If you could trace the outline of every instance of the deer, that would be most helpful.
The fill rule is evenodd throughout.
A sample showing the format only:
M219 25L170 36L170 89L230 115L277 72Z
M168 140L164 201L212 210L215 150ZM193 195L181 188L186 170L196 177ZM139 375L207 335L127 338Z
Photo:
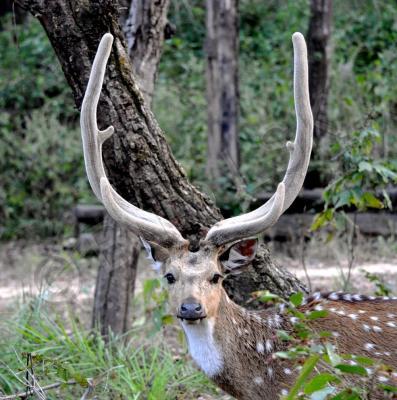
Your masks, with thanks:
M106 175L102 158L102 145L115 132L112 126L100 131L97 125L97 109L108 59L112 48L113 36L107 32L101 39L93 64L81 109L81 131L86 172L93 192L109 213L117 222L126 226L143 240L151 256L162 272L169 294L169 306L172 313L178 320L185 334L189 353L200 369L223 390L240 400L275 399L285 396L300 370L292 361L274 357L277 351L288 349L288 344L278 338L277 330L282 329L290 333L297 321L279 305L252 312L234 303L228 296L221 283L228 274L238 273L248 266L255 257L258 245L258 236L274 225L285 210L289 208L301 189L309 163L313 139L313 120L309 98L307 50L304 36L297 31L292 37L294 53L294 98L297 123L294 141L286 144L289 154L289 160L285 176L270 199L254 211L220 221L211 227L194 251L189 251L189 243L172 223L164 218L136 207L121 197L111 185ZM371 357L397 368L397 298L368 296L336 292L314 294L304 299L298 309L303 313L321 309L328 311L325 317L312 321L312 326L319 331L328 331L339 352ZM395 373L388 377L378 377L386 382L397 378ZM373 393L372 399L384 398L381 393Z

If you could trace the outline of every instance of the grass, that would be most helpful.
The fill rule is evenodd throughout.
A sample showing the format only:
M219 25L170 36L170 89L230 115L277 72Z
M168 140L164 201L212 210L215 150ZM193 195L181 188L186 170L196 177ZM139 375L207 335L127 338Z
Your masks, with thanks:
M0 323L1 336L0 341L0 394L14 394L25 390L28 382L33 376L37 386L43 387L55 383L62 383L58 388L45 392L48 399L82 399L85 393L91 392L101 399L184 399L193 398L203 392L214 393L215 387L183 357L176 358L157 340L151 336L151 346L144 340L147 336L141 329L131 331L123 336L111 335L107 344L96 332L83 329L75 317L71 316L70 320L65 323L57 317L53 318L41 307L33 302L18 311L13 319ZM37 392L37 398L41 398Z

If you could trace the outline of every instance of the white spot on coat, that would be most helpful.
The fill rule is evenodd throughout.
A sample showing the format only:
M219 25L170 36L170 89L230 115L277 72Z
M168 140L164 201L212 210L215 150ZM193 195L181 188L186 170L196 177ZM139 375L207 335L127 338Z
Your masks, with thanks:
M358 317L358 315L356 314L351 314L347 315L353 320L356 320Z
M375 347L376 346L372 343L366 343L364 346L365 349L369 351L373 350Z
M264 347L263 343L259 342L258 342L256 346L257 352L263 354L264 352Z
M390 327L396 328L397 327L396 323L392 321L388 321L387 323L386 321L386 325Z
M272 342L268 339L267 339L265 344L267 352L270 352L272 350L273 346Z
M379 317L377 316L370 316L370 319L374 321L378 321L379 319Z
M378 326L377 327L376 325L372 327L375 333L376 332L382 332L382 328Z
M287 375L291 375L292 373L291 369L288 368L284 368L284 373Z
M332 293L327 297L331 300L337 300L339 299L339 295L337 293L334 292Z
M369 325L365 324L363 324L363 329L367 332L369 332L371 329Z
M263 378L259 376L254 378L254 383L258 385L263 384L264 382Z
M312 297L316 300L322 299L321 298L322 296L320 292L315 292Z

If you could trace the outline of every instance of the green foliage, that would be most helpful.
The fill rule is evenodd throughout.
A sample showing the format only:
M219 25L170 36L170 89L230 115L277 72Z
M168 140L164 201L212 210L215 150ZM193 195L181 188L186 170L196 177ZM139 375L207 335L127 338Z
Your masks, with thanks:
M64 382L60 389L60 393L48 390L47 394L49 399L61 398L66 400L80 398L90 384L93 389L93 394L103 399L173 399L188 395L193 397L202 391L213 392L213 387L201 373L196 372L184 358L175 359L164 347L152 339L151 346L142 339L145 335L144 331L135 330L122 337L110 336L108 343L104 342L97 331L87 331L71 316L72 326L67 328L60 318L52 319L43 311L41 311L32 303L28 309L19 313L13 321L1 324L2 335L0 341L0 393L10 394L25 390L25 373L28 367L32 371L38 383L42 386L57 382ZM72 386L65 383L73 379L77 384ZM30 363L26 364L27 357Z
M37 21L31 17L23 26L13 26L8 15L3 22L4 30L0 32L0 134L1 148L11 146L11 150L2 150L0 181L5 184L0 193L0 218L8 218L0 234L3 238L36 234L44 235L58 233L64 220L61 210L68 212L72 203L88 198L88 186L76 181L76 176L85 177L82 167L81 147L78 142L78 118L71 95L48 39ZM340 160L336 164L332 159L338 147L347 150L357 135L362 136L370 122L378 133L374 147L369 166L363 157L361 166L352 160L358 168L372 176L371 188L358 194L350 184L333 192L342 203L356 203L360 209L387 205L387 199L381 198L373 191L374 185L385 187L385 179L391 182L390 171L395 172L397 163L396 106L397 90L396 29L397 7L388 0L347 2L334 1L330 80L328 137L321 143L314 143L319 156L315 165L325 177L344 175L347 171ZM239 5L240 21L240 121L241 177L228 185L223 178L216 184L222 189L213 195L220 206L230 214L246 210L250 199L265 190L273 191L284 172L288 156L284 143L294 136L295 126L292 87L292 55L291 34L295 31L308 32L309 2L302 0L282 4L277 1L242 0ZM204 2L196 0L182 2L174 0L168 16L177 28L176 34L166 42L155 92L154 111L178 160L182 163L190 179L202 190L209 192L214 182L208 182L205 172L207 142L206 129L205 68L204 50L205 36L205 15ZM21 211L22 199L42 195L42 190L31 190L28 180L20 177L31 169L31 159L35 157L34 150L24 139L26 135L26 120L43 127L35 111L49 119L46 137L51 141L58 131L70 131L59 143L59 151L76 165L72 174L64 174L53 156L50 163L44 162L46 169L54 171L53 187L60 186L62 195L46 196L47 205L41 209L29 206L29 212ZM334 220L333 207L328 207L317 224L322 225ZM42 168L33 179L37 182L44 180L45 172ZM15 150L24 147L25 157L19 157ZM51 226L50 220L60 221ZM13 179L15 187L9 189Z
M278 330L277 335L281 340L288 343L287 348L276 353L277 358L291 360L300 371L293 384L288 390L288 394L283 399L288 400L340 400L352 399L361 400L369 398L376 388L392 394L397 391L397 387L383 383L374 379L375 375L390 378L393 369L377 360L358 354L350 354L340 353L332 337L331 332L321 331L312 323L329 315L327 310L317 310L302 312L299 308L303 303L304 293L295 293L291 295L288 302L275 295L266 294L262 297L261 292L256 292L256 298L270 299L272 303L284 303L287 315L295 319L291 331ZM352 382L351 377L356 378L356 383Z
M376 289L374 293L375 293L376 296L390 296L391 294L391 290L382 280L378 275L374 274L371 273L362 269L361 271L364 275L367 280L375 285Z
M11 26L11 16L4 18L4 30L0 32L0 112L0 179L2 183L0 189L0 218L6 222L0 226L0 238L46 236L63 233L70 227L72 206L78 201L92 198L86 180L83 163L80 136L77 126L77 114L74 108L73 99L55 55L45 33L38 22L32 18L23 26Z
M6 144L0 147L0 169L2 173L2 185L0 189L0 215L4 216L6 224L0 228L0 237L7 238L14 236L33 237L37 235L46 236L63 233L65 229L64 225L71 222L71 209L78 200L91 199L85 174L79 132L60 123L53 114L42 107L31 112L30 116L21 121L22 126L14 133L4 126L0 126L0 141Z
M375 145L380 142L380 135L378 131L372 128L354 132L350 141L343 140L334 144L333 149L340 164L341 175L329 184L323 193L324 203L324 210L316 216L311 228L314 231L322 227L332 224L336 227L338 226L338 216L346 216L342 211L347 208L360 211L364 211L370 208L379 209L386 207L391 207L389 198L386 191L387 186L397 182L397 164L374 156ZM378 194L382 192L382 197Z
M247 206L246 198L241 198L242 192L251 197L264 190L273 190L285 171L288 154L283 145L294 136L295 124L292 90L292 58L291 35L296 30L306 33L309 14L308 1L299 1L282 4L276 1L242 0L239 7L240 17L240 139L242 158L241 177L235 187L229 188L227 195L216 193L219 206L237 213ZM316 165L324 176L333 177L343 173L332 161L332 149L339 144L344 148L350 146L351 132L363 130L363 121L371 120L381 136L373 159L377 160L380 155L391 161L397 159L396 121L397 73L395 20L397 16L397 6L385 0L377 2L367 1L356 3L334 2L330 83L328 136L322 144L314 143L319 156ZM155 111L177 157L183 164L190 178L204 190L208 187L204 173L206 157L205 91L203 50L205 39L203 2L175 2L169 15L177 27L176 35L166 43L164 54L162 58L155 100ZM368 204L378 204L370 194L362 200Z

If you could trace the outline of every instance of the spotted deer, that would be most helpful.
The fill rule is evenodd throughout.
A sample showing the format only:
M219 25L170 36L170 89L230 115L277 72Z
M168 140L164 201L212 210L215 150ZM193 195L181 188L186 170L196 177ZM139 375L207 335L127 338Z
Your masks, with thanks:
M101 152L102 145L113 133L113 126L101 132L97 126L97 108L108 58L110 54L113 40L112 35L106 33L100 43L92 68L81 111L81 126L86 170L92 190L115 220L127 226L144 240L156 262L161 264L161 269L168 287L170 308L179 321L185 333L190 354L201 370L225 391L239 399L276 399L288 393L288 389L297 377L298 369L289 361L275 357L276 351L287 349L289 345L277 338L277 330L291 331L297 320L280 307L275 307L256 312L247 310L231 301L222 286L223 279L229 273L235 273L246 267L255 257L257 246L256 236L275 224L280 216L293 202L302 186L309 162L312 145L313 122L309 99L307 55L305 40L299 32L292 36L294 51L294 95L297 124L295 141L286 143L290 156L286 173L273 196L263 205L254 211L216 223L201 241L197 251L189 251L189 244L172 223L154 214L141 210L124 199L112 188L105 174ZM307 298L299 308L302 313L322 309L329 311L326 316L312 322L312 326L319 331L329 331L334 342L340 352L360 354L379 359L397 368L397 299L372 297L339 293L316 294ZM375 394L371 398L382 398L381 394ZM395 379L395 375L381 379Z

